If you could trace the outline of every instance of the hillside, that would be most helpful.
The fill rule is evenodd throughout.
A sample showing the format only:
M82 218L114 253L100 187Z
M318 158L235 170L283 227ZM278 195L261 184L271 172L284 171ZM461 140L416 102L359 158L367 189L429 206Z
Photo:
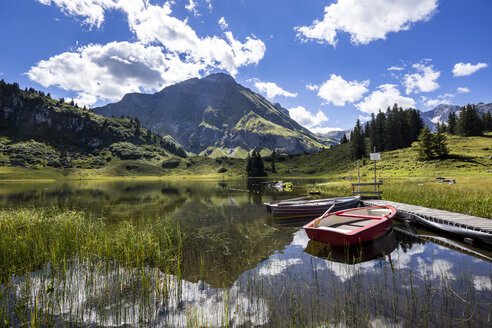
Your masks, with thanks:
M107 116L123 116L137 117L144 126L162 134L169 134L181 144L185 150L198 154L211 155L215 153L231 156L243 157L246 152L256 148L262 150L275 150L282 153L293 153L314 152L324 147L323 143L312 133L290 118L286 109L278 104L272 104L260 95L239 84L228 74L218 73L200 79L194 78L165 88L154 94L143 94L135 93L125 95L120 102L93 109L97 113Z
M155 158L159 156L165 157L174 156L186 157L184 150L169 136L163 137L151 131L140 126L138 121L127 118L107 118L63 101L52 99L50 96L32 89L24 91L19 89L17 84L8 84L0 81L0 163L4 165L33 167L42 166L67 167L79 164L83 167L102 166L104 162L109 160L109 154L124 159Z

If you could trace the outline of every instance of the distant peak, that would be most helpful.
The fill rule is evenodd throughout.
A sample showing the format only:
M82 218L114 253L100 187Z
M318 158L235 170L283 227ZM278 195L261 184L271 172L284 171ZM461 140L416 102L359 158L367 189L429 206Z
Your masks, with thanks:
M219 82L235 82L234 78L228 74L224 73L214 73L203 78L202 80L208 81Z

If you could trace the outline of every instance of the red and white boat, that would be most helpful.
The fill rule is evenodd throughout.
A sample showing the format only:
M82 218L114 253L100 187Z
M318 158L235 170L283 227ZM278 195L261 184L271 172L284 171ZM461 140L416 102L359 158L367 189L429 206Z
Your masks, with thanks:
M305 225L304 228L309 238L321 242L330 244L334 246L341 246L358 244L373 240L383 235L390 230L392 223L392 218L396 213L395 207L387 206L378 206L374 207L368 207L356 208L338 211L330 214L325 214Z

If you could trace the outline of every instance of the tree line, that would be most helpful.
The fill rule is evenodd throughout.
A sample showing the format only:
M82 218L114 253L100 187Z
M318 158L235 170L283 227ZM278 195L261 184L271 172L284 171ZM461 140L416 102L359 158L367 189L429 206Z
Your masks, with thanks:
M379 111L377 115L372 114L370 120L363 126L358 118L350 137L352 159L359 159L368 155L368 145L372 151L375 147L377 151L387 151L394 150L411 146L412 142L416 141L421 131L424 127L424 123L419 113L416 109L404 109L396 104L392 108L388 107L386 112ZM348 141L345 135L343 135L340 144L347 143Z
M448 119L446 123L438 124L436 128L442 133L446 132L453 135L468 136L479 136L483 134L483 132L492 132L492 114L489 112L480 114L475 105L469 104L465 106L462 106L458 116L456 112L452 112L448 115Z

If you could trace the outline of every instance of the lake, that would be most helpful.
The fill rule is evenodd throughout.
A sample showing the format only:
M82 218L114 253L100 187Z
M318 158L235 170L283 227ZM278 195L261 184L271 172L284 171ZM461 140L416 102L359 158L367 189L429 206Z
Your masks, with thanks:
M67 258L63 272L55 272L48 262L36 271L11 277L0 286L0 317L11 325L20 325L21 320L15 313L20 305L29 308L29 316L39 313L48 313L51 325L65 326L69 323L82 326L277 326L413 327L418 326L490 326L492 306L492 252L445 239L433 233L395 221L392 231L373 243L352 248L334 248L308 239L301 226L311 220L273 220L262 204L268 201L295 197L304 194L316 183L330 184L329 180L293 180L293 192L277 192L263 187L258 180L209 180L176 179L172 180L77 181L36 183L0 183L0 205L3 209L59 207L86 211L93 219L100 218L117 225L124 221L165 222L178 227L189 239L182 249L180 272L167 272L153 267L133 268L100 259Z

